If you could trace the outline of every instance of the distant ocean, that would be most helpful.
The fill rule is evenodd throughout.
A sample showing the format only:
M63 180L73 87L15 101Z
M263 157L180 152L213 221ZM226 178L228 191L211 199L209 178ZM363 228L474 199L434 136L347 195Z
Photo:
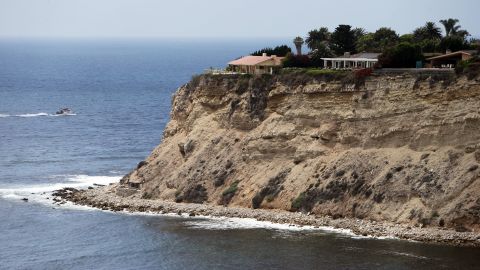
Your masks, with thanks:
M354 236L336 231L303 229L239 219L211 219L111 213L72 205L56 206L49 197L51 191L65 186L86 187L94 183L105 184L116 181L147 156L160 141L163 129L168 121L172 93L194 75L210 67L224 67L228 61L266 46L280 45L290 40L151 40L139 41L117 40L0 40L0 269L454 269L479 268L480 250L431 245L388 239L381 240ZM72 116L57 116L53 113L62 107L69 107L75 112Z

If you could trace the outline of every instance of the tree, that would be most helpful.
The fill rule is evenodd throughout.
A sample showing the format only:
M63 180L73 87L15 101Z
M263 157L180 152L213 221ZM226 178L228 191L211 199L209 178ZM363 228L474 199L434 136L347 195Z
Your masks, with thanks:
M427 22L425 25L414 30L414 33L413 33L415 40L419 41L419 42L423 40L440 40L442 37L441 31L439 27L438 28L434 22Z
M325 43L320 43L315 50L312 51L309 55L311 61L311 65L317 67L323 67L324 65L324 61L320 58L329 58L334 56L333 52L330 49Z
M468 46L467 45L462 37L456 36L448 36L444 38L443 38L440 44L440 46L443 50L458 51L463 49Z
M440 23L444 26L446 34L447 37L455 34L461 27L462 26L456 24L460 21L458 19L454 19L450 18L445 20L440 20Z
M399 37L399 41L400 43L403 42L414 43L414 34L405 34Z
M440 41L442 37L441 30L434 22L427 22L425 25L414 30L413 35L413 40L421 47L423 52L433 52L438 51L439 45L440 45Z
M367 33L359 38L357 41L356 46L356 51L361 52L365 51L372 52L377 52L381 51L377 43L374 39L374 34L372 33Z
M399 37L397 33L393 30L391 28L385 27L381 27L375 32L373 37L375 41L382 51L386 48L389 47L394 46L398 41Z
M298 55L302 55L302 47L304 43L304 39L303 38L298 36L299 37L296 37L293 41L294 44L296 48L297 54Z
M260 56L264 54L262 53L266 53L268 55L274 55L282 57L286 55L287 53L291 52L291 48L286 45L280 45L282 46L277 46L274 48L265 48L254 52L250 55L256 56Z
M317 48L319 44L328 42L330 40L331 34L329 31L327 27L320 27L322 28L312 30L309 32L307 37L305 41L308 47L312 50L316 49Z
M379 56L379 63L382 67L387 68L411 68L416 67L416 62L424 59L419 46L416 46L410 43L403 42L393 47L387 49L384 53Z
M331 46L334 52L338 55L344 54L346 52L350 52L354 53L355 51L355 45L356 41L355 38L355 34L350 25L339 25L332 34L331 37Z
M355 40L357 40L367 34L367 31L363 28L361 28L357 27L352 30L354 34Z

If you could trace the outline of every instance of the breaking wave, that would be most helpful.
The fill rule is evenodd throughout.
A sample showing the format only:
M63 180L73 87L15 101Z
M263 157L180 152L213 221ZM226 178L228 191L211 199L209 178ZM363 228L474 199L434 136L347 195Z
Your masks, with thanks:
M14 199L18 200L24 198L37 202L51 202L47 199L53 191L67 187L80 188L86 188L93 185L106 185L117 182L121 179L121 176L100 176L78 175L65 175L63 176L51 176L55 179L63 179L63 182L53 183L48 183L31 185L11 186L13 187L0 188L0 197L6 199Z

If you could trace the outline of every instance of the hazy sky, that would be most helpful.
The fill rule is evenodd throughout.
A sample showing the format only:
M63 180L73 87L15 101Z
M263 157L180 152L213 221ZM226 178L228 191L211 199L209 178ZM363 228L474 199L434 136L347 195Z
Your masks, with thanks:
M381 26L390 26L402 34L408 32L428 21L437 22L441 19L452 17L460 19L460 24L476 37L480 36L480 0L398 0L394 1L384 0L330 0L326 1L302 0L289 1L279 0L105 0L0 0L0 36L41 37L223 37L293 37L298 35L305 36L308 30L322 26L326 26L332 29L339 24L347 24L373 31Z

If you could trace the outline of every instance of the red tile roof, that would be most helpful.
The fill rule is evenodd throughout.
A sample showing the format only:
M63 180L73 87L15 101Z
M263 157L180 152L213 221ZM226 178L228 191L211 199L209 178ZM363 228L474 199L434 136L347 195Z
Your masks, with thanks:
M260 64L269 60L275 60L275 65L280 65L283 58L284 57L268 56L246 56L239 59L232 61L227 64L232 65L241 65L252 66Z

